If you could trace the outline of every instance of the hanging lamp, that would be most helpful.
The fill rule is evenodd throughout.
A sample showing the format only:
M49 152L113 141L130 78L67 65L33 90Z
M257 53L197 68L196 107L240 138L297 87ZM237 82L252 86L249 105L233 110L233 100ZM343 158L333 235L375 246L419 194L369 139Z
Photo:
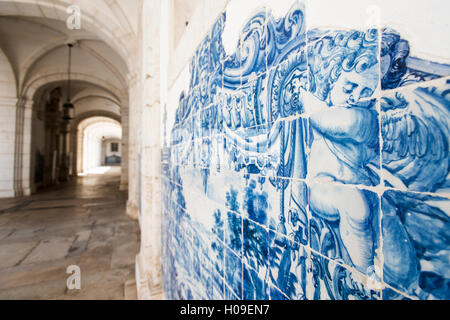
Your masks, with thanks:
M74 106L71 102L71 81L70 77L71 73L71 52L73 45L72 43L68 43L67 45L69 49L68 60L68 72L67 93L67 100L65 104L64 102L63 109L63 119L69 121L73 119L74 107Z

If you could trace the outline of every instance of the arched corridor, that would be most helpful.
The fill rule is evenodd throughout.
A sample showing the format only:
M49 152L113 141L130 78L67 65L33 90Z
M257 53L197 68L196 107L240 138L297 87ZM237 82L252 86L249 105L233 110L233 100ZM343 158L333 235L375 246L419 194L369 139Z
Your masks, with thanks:
M137 222L125 215L127 193L119 190L120 167L100 167L88 174L73 179L58 186L51 187L35 195L0 201L0 299L117 299L132 298L136 296L131 284L131 290L124 290L124 283L134 283L135 257L139 250L139 228ZM68 291L66 287L66 268L71 265L78 265L81 271L81 291Z
M78 123L87 118L98 115L105 115L125 123L124 137L127 138L128 113L127 88L127 64L109 45L94 34L82 29L75 34L66 28L64 22L43 17L15 16L0 16L1 59L3 83L8 84L0 93L3 105L2 112L8 113L8 117L1 117L6 120L14 115L8 123L10 131L2 131L4 143L15 139L15 146L5 146L6 154L2 152L3 164L15 170L10 170L12 176L1 176L0 196L26 195L35 192L38 187L51 185L63 181L76 174L76 139L70 138ZM64 102L69 100L73 102L74 110L70 120L64 120ZM71 63L71 81L69 86L68 79L67 43L73 44ZM122 182L124 190L127 180L127 154L125 154ZM10 110L5 107L9 102ZM17 37L22 41L16 42Z
M75 9L82 8L78 26L68 28L69 5L59 1L28 2L0 0L0 264L0 299L30 298L35 299L57 298L124 299L124 283L131 282L131 298L136 296L134 260L139 251L139 230L136 213L129 210L137 207L137 193L135 185L129 189L129 168L136 174L135 142L130 146L129 122L130 107L136 108L137 100L129 95L136 92L139 54L136 50L140 33L137 16L138 2L129 5L100 1L90 4L80 1L72 3ZM66 267L71 264L78 265L84 274L82 284L86 289L80 295L65 292ZM138 180L133 176L132 184Z
M97 167L108 165L120 166L122 153L121 146L122 130L120 124L116 121L112 119L104 117L93 117L83 120L78 124L76 142L76 167L77 175L84 174Z

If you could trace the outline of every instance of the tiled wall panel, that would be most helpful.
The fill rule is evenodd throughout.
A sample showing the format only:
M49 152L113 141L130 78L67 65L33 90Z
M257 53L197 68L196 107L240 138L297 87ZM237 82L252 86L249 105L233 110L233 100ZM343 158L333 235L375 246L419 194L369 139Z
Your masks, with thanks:
M245 20L231 50L228 42L227 25L230 12L236 11L235 1L220 15L171 90L164 114L163 187L163 286L168 299L449 299L450 264L449 145L450 65L413 56L408 39L389 26L363 29L307 27L307 7L301 1L281 1L286 10L276 10L278 1L257 1L251 17Z

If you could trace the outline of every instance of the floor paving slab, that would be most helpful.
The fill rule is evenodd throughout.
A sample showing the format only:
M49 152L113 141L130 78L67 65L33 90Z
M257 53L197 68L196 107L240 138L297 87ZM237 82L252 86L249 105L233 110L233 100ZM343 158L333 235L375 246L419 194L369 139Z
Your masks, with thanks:
M139 224L126 215L126 206L127 192L119 191L120 177L120 168L114 168L103 175L90 175L79 177L61 185L43 190L34 195L18 199L10 199L0 205L0 299L125 299L125 282L134 279L134 270L135 257L139 249ZM71 265L80 266L82 287L80 291L67 290L66 282L69 275L66 268Z
M1 269L5 268L12 267L20 263L32 250L36 246L38 242L31 241L33 242L22 242L7 244L1 246L0 257L0 272L1 274Z

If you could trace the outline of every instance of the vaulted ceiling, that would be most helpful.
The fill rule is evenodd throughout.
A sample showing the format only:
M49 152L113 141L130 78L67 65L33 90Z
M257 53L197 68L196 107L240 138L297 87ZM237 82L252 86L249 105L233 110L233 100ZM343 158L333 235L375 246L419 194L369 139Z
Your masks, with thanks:
M82 0L74 1L45 0L36 2L22 0L8 1L0 0L0 48L9 61L15 77L17 97L25 96L36 101L55 87L62 87L64 96L66 95L68 60L68 51L67 42L77 43L72 50L72 83L71 96L75 102L76 109L80 105L76 113L80 113L96 106L100 109L111 108L110 112L118 113L121 100L127 100L127 77L133 64L133 53L136 47L138 28L138 14L141 0L121 1L106 0L86 1ZM71 4L77 4L81 11L81 30L71 30L65 25L69 14L64 10Z

